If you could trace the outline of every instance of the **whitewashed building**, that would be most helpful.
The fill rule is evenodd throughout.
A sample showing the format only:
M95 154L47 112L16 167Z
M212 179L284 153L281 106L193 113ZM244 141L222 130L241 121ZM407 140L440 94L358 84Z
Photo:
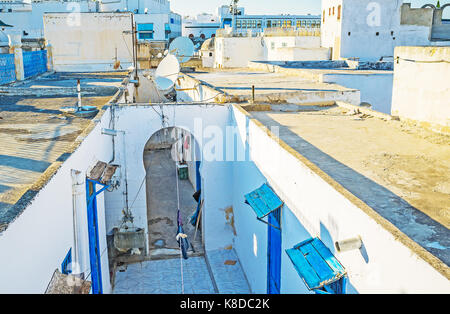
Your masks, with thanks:
M155 41L166 42L181 35L181 16L170 11L170 2L166 0L162 1L158 0L142 0L130 2L126 1L110 1L112 0L96 1L78 0L72 1L40 0L11 2L2 0L0 3L0 20L15 27L6 31L12 33L20 33L23 38L43 38L43 17L44 13L72 13L71 18L73 24L77 22L77 13L100 12L130 12L134 14L134 19L137 25L138 35L138 41Z
M234 25L236 33L248 33L249 31L253 33L261 33L270 28L299 29L309 28L312 29L320 29L321 21L320 15L292 15L288 14L272 15L251 15L245 14L245 8L240 6L237 10L236 20ZM200 15L195 18L186 17L183 21L183 36L206 39L210 38L216 35L217 30L229 27L233 27L233 17L228 6L222 6L217 9L216 15L204 14Z
M442 13L445 8L437 9L427 6L423 8L411 8L411 4L400 1L383 0L375 2L368 0L322 0L322 46L333 49L333 59L346 58L358 58L362 60L377 60L388 57L392 58L396 46L431 46L449 45L450 27L442 23Z

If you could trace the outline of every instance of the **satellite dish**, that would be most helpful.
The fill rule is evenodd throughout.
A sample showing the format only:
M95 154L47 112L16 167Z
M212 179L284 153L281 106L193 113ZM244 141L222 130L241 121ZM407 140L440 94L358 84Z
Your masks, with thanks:
M173 55L170 54L164 58L159 65L155 72L155 83L158 89L165 94L171 91L178 77L180 70L180 65L177 58Z
M169 53L175 55L180 63L184 63L189 61L192 57L194 53L194 45L192 41L192 40L187 37L179 37L172 41L172 42L169 47Z

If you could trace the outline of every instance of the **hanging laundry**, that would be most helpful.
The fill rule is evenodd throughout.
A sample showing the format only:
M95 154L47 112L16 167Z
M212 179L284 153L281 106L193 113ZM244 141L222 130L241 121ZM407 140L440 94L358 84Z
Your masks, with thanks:
M184 145L185 150L188 150L190 146L190 136L186 136L185 138Z
M183 224L182 222L180 210L178 210L177 219L178 226L177 230L177 234L176 238L184 259L188 259L188 257L187 252L190 246L189 240L187 239L187 235L184 233Z

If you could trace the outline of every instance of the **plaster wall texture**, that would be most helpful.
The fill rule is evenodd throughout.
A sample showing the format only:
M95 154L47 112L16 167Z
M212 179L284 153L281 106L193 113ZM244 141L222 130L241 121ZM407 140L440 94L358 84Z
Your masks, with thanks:
M358 58L362 60L378 60L382 57L392 57L396 46L435 45L448 45L450 43L430 41L431 35L431 26L433 18L433 9L411 9L407 6L402 6L402 1L383 0L375 2L368 0L361 1L351 0L322 0L322 9L325 14L325 21L322 26L322 46L333 48L333 59L346 58ZM341 18L338 19L337 9L341 5ZM329 15L330 8L335 10L335 14Z
M18 12L0 12L0 19L7 24L14 26L14 28L6 29L6 33L22 33L23 31L27 32L29 38L42 38L44 35L44 30L43 18L44 14L53 12L58 13L65 12L70 13L74 11L77 12L96 12L96 6L95 2L87 1L73 2L51 1L45 1L43 2L32 2L31 7L32 11Z
M379 74L357 74L352 73L350 74L323 74L323 82L333 83L341 85L349 88L353 88L359 90L361 95L361 102L366 102L371 104L373 110L388 114L391 114L392 93L393 85L393 73Z
M306 60L311 61L328 60L332 57L330 54L331 50L327 48L312 48L290 47L283 48L277 48L274 52L270 53L270 57L267 58L267 61L277 61L281 60L286 61L293 61Z
M350 281L349 292L368 293L410 293L419 292L428 293L450 291L450 285L448 279L401 242L391 233L343 194L337 186L315 170L300 156L283 143L268 135L266 130L256 121L245 115L237 106L233 106L233 113L240 128L240 134L249 134L245 137L249 148L250 158L274 190L291 210L293 215L310 236L319 236L325 244L336 256L348 271ZM355 237L361 235L365 249L339 253L334 250L334 241ZM246 257L239 255L247 276L252 278ZM243 116L248 120L243 122ZM302 240L299 234L298 241Z
M148 234L147 215L146 184L144 180L145 174L143 159L144 146L153 134L162 128L161 117L162 113L166 118L165 126L176 126L186 130L193 134L200 147L204 148L203 152L215 149L207 146L210 140L215 137L215 131L221 131L229 121L229 109L225 106L215 106L206 108L201 105L185 105L171 106L167 105L162 109L158 106L119 107L114 109L114 123L116 130L125 130L125 150L128 178L129 203L134 217L134 226L144 228ZM202 232L208 234L205 244L207 250L223 248L230 244L232 231L225 218L225 209L231 205L231 197L229 189L230 182L229 163L212 159L202 161L200 171L202 178L202 193L205 197L203 212L203 222L204 228ZM108 232L114 227L120 225L123 206L123 186L117 190L106 194L107 214L107 228ZM119 155L117 161L120 165L124 163L123 157ZM121 151L122 143L115 151ZM219 137L219 142L223 143L224 139ZM174 189L176 187L166 187Z
M257 220L254 212L249 205L244 203L244 195L251 192L267 182L267 178L263 175L254 162L249 160L233 162L233 180L232 189L234 224L236 232L233 243L253 293L267 294L268 225ZM287 206L283 206L282 213L282 236L281 259L281 293L310 293L297 273L285 251L302 241L308 239L310 235ZM233 118L235 124L238 128L239 134L236 139L237 151L249 153L249 149L245 134L247 120L245 115L235 114Z
M126 9L133 12L138 9L138 13L144 13L145 9L148 9L148 13L166 13L166 14L170 13L170 2L166 0L120 0L102 0L99 4L100 10L104 12L113 12L117 10L121 10L121 11Z
M165 28L165 24L169 23L169 14L167 13L153 13L151 14L135 14L134 17L135 21L137 24L144 23L153 23L153 31L154 29L153 37L152 41L166 41Z
M211 103L216 101L220 102L223 98L222 92L188 75L184 75L178 79L179 84L180 88L177 92L177 97L178 101L183 102L192 102L190 101L198 102Z
M392 114L404 119L414 120L438 130L446 132L450 132L450 90L448 84L450 80L450 47L397 47L395 51L395 61L398 57L398 62L394 62L394 82L392 106Z
M44 28L45 36L53 48L53 62L55 71L63 71L72 72L81 71L85 72L100 71L109 71L114 70L114 64L116 59L120 62L121 68L126 69L132 65L133 54L132 51L132 13L81 13L77 21L72 21L70 15L65 13L44 14Z
M249 61L255 61L264 60L263 38L259 37L235 37L231 38L217 37L215 40L215 61L214 68L221 68L246 67Z
M81 171L80 177L84 178L91 167L99 160L108 162L111 158L112 152L112 144L109 137L101 134L101 127L107 127L110 115L106 112L91 132L85 138L76 151L63 163L61 167L46 185L42 188L28 207L0 236L0 251L5 253L7 258L0 258L0 293L44 293L55 269L61 270L61 264L68 251L74 244L73 221L72 188L71 169ZM79 245L80 269L86 276L90 274L88 234L87 228L86 199L85 189L81 188L84 194L77 196L77 220L79 228L78 241ZM97 198L98 209L100 252L102 252L101 260L103 289L106 294L111 291L107 249L106 251L105 208L103 194ZM80 183L84 186L84 179Z
M320 37L316 36L268 36L266 37L217 37L215 43L215 58L214 67L219 68L231 68L246 67L250 61L294 61L329 60L331 51L327 48L321 48Z

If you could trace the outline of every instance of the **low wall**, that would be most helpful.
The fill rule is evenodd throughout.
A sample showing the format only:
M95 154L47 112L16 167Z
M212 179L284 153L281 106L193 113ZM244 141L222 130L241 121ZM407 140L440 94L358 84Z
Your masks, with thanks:
M219 103L223 103L226 101L227 97L223 92L208 84L192 77L187 74L183 74L179 79L177 83L177 98L179 102L197 102L212 103L214 102Z
M381 74L383 73L360 74L354 73L343 73L339 74L323 74L322 81L326 83L333 83L350 88L359 90L361 95L361 102L366 102L371 104L373 110L388 114L392 113L391 112L392 95L393 75L394 74L390 73Z
M14 58L14 54L0 54L0 85L1 85L13 82L16 80L15 67Z
M450 91L449 87L450 77L450 47L397 47L395 50L394 74L392 108L392 115L398 116L404 120L410 120L418 123L423 126L439 132L450 133Z
M47 51L43 50L38 51L24 52L23 51L24 74L26 79L27 78L47 72Z
M299 61L303 60L307 61L322 60L329 60L331 57L331 50L328 48L313 48L291 47L284 47L280 48L276 48L275 51L269 54L268 60L274 60Z
M117 68L119 61L121 69L127 69L133 65L133 59L132 49L133 45L132 34L132 13L124 12L122 13L78 13L74 18L72 13L48 13L43 16L45 37L52 46L52 53L54 70L59 72L64 71L73 72L82 71L86 72L103 71L111 71Z

